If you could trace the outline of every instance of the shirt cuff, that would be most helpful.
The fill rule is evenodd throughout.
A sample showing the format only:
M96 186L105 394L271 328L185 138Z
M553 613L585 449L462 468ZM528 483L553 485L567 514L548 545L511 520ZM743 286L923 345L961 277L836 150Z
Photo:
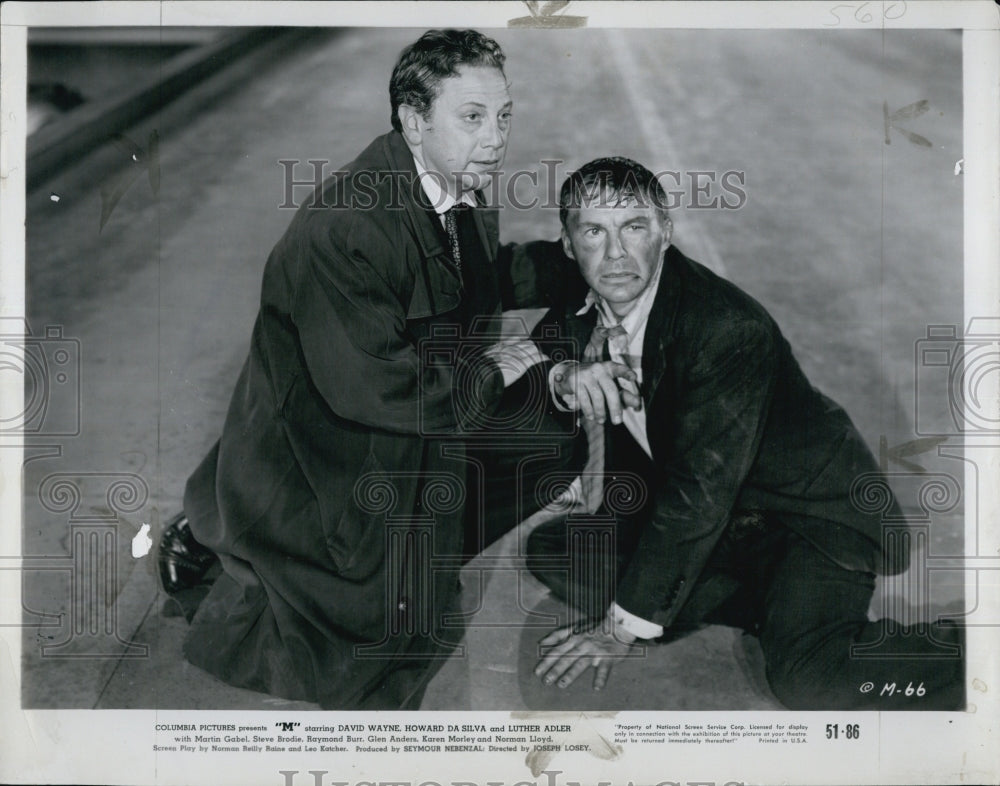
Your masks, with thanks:
M555 378L556 374L565 374L567 369L572 365L578 365L578 362L573 360L565 360L553 365L548 374L548 383L550 395L557 410L564 412L576 411L577 407L576 395L571 394L563 396L555 392Z
M641 639L653 639L663 635L664 631L662 626L632 614L621 607L613 601L609 612L616 624L620 626L627 632Z

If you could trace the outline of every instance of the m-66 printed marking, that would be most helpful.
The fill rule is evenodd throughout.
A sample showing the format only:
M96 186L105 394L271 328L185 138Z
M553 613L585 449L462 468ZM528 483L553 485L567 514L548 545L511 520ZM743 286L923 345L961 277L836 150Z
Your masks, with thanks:
M911 681L906 684L905 688L895 682L890 683L884 683L879 695L892 696L898 693L907 696L924 696L927 692L922 681L915 687Z

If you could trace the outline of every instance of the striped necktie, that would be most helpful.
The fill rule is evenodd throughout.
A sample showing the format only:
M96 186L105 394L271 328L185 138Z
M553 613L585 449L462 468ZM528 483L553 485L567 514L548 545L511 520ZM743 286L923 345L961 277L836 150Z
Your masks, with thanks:
M463 203L458 203L444 213L445 225L445 229L449 239L451 253L454 262L457 268L461 269L462 265L460 237L458 225L459 223L459 211L471 209Z
M588 513L595 513L603 500L604 482L603 478L605 458L605 426L597 421L583 418L583 426L588 442L588 458L581 475L583 503ZM609 328L598 325L594 328L583 356L585 362L592 363L601 360L606 343L610 341L622 342L627 349L627 331L619 324Z

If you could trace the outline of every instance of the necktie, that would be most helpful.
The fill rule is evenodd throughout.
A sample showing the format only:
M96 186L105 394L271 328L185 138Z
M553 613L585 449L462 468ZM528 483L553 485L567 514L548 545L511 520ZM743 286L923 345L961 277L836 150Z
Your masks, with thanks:
M458 227L460 211L467 210L469 206L459 203L448 210L444 215L446 232L449 239L451 254L457 268L461 269L462 265L460 236Z
M592 332L590 341L585 351L584 357L590 362L600 359L606 341L616 341L621 337L627 337L627 332L622 325L618 324L611 327L606 327L599 325L594 328ZM623 348L627 347L627 339L623 343ZM588 354L592 356L589 359Z
M588 458L581 475L583 503L588 513L595 513L603 500L603 479L605 452L605 426L596 421L584 418L582 423L588 442ZM621 342L627 350L627 331L620 325L615 325L609 328L598 325L593 330L589 343L585 349L583 358L585 362L595 362L601 360L606 343L610 341Z

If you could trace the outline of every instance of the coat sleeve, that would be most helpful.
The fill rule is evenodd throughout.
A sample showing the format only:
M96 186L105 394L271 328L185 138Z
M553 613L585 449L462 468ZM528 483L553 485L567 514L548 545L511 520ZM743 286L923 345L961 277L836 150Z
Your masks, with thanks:
M502 300L504 310L525 308L554 307L564 308L569 303L582 304L589 288L579 272L577 264L565 255L560 241L532 241L526 243L501 245L498 250L497 263Z
M761 321L732 322L695 348L692 365L682 381L679 396L665 421L673 433L666 435L650 435L652 440L669 439L669 448L655 484L653 514L639 536L638 545L618 584L616 602L632 614L667 627L673 622L729 520L739 490L756 457L772 395L778 348L770 326Z
M495 408L504 389L500 367L483 355L484 347L473 342L461 344L452 364L422 364L414 338L407 328L405 300L413 286L407 280L401 240L394 240L376 222L356 214L340 214L332 223L318 214L307 219L299 249L301 257L292 313L310 379L330 408L339 416L364 425L402 433L438 433L458 431Z

